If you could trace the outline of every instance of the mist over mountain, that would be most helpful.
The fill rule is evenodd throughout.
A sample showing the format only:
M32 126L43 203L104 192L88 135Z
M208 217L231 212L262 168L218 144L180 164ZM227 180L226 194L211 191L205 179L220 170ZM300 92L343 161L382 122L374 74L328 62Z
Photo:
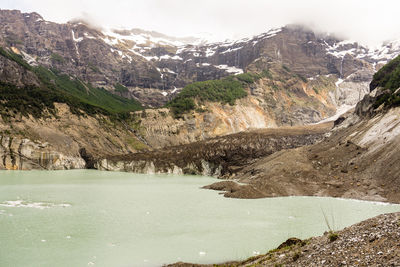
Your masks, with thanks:
M340 34L347 39L351 39L365 45L375 46L385 40L400 38L400 31L392 21L396 16L400 5L398 1L387 0L380 4L373 0L333 1L323 1L313 0L297 1L285 0L277 2L258 0L253 0L250 4L243 0L221 0L217 1L207 0L201 2L193 1L176 0L162 1L158 0L142 1L129 1L117 0L113 1L77 0L56 2L48 0L38 0L34 1L22 0L7 0L2 2L2 8L11 9L17 9L27 12L35 11L43 15L45 19L60 23L64 23L74 18L83 18L95 25L111 28L139 28L156 31L180 37L197 35L199 33L210 33L221 41L227 39L238 39L255 35L273 28L289 24L302 24L309 25L313 30Z

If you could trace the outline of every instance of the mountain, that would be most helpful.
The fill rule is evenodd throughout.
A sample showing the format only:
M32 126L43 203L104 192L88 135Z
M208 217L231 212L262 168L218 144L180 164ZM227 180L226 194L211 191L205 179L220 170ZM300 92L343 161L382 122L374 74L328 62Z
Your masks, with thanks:
M34 124L49 126L48 130L61 139L74 137L63 145L53 138L47 151L65 151L70 156L82 159L81 149L85 150L85 154L103 156L136 152L141 149L155 149L173 145L180 145L255 128L275 127L310 124L332 119L352 108L369 92L369 84L375 71L400 51L399 42L387 42L379 48L373 49L326 34L318 34L300 25L287 25L247 39L213 43L194 38L176 38L154 32L137 29L125 30L99 29L79 20L62 24L45 21L38 13L22 13L16 10L0 10L0 78L2 94L0 131L5 140L30 140L35 143L38 152L49 137L42 130L47 127L29 127ZM84 138L88 135L101 137L102 142L89 142ZM90 132L81 118L92 120L90 124L94 131ZM60 121L60 114L74 118L71 124L67 119ZM2 149L7 152L12 145L5 141ZM7 154L18 154L15 149ZM67 143L75 144L66 148ZM164 107L142 109L144 107Z
M333 74L343 79L361 69L372 69L389 60L400 50L399 42L388 43L373 51L354 42L344 41L329 35L319 35L304 27L292 25L272 30L254 37L235 41L206 44L195 38L174 38L158 33L138 29L126 30L103 30L78 21L61 24L45 21L38 13L24 13L14 10L0 10L1 26L0 46L13 48L15 52L21 54L31 65L39 64L50 68L54 68L92 84L126 97L139 99L142 103L153 106L165 104L177 90L192 82L216 79L230 75L246 72L250 69L266 69L268 62L279 62L290 67L294 72L307 78L323 75ZM118 90L114 87L119 83L128 90ZM255 64L262 59L262 63Z
M334 122L286 128L262 129L207 139L203 141L134 154L106 157L96 163L97 168L106 170L127 171L150 173L168 172L213 175L227 180L216 183L205 188L224 191L225 197L242 198L255 198L299 195L316 196L326 196L398 203L400 199L397 188L400 184L399 150L400 144L400 55L380 69L375 75L371 83L371 90L357 105L355 109L341 116Z

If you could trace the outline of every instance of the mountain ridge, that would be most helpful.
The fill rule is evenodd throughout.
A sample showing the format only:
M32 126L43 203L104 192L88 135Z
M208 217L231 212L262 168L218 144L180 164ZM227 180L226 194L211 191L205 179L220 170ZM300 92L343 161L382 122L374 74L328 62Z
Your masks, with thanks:
M18 11L1 10L2 20L1 30L4 36L0 40L1 46L18 48L29 62L56 68L115 93L114 87L118 82L129 89L122 96L138 99L151 106L158 106L166 103L179 89L192 82L218 79L233 74L246 72L248 67L257 60L264 58L290 66L293 71L308 78L318 75L336 74L342 78L347 77L366 62L374 67L389 59L398 47L394 47L391 52L388 44L380 50L372 51L355 43L346 43L332 36L323 37L303 27L290 25L245 39L207 44L178 46L160 42L143 36L150 32L141 30L135 34L131 31L126 31L123 36L117 32L102 31L81 23L58 24L46 21L37 13L22 13Z

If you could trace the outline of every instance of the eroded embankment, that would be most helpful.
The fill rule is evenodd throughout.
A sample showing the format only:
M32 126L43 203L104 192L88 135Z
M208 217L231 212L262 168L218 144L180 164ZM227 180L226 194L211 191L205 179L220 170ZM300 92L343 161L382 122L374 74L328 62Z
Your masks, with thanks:
M237 173L238 181L250 185L262 194L249 193L248 188L224 182L210 186L209 188L225 190L228 197L245 198L285 196L298 195L339 197L400 203L400 165L400 155L399 151L400 143L400 108L394 108L385 113L379 113L368 119L360 119L357 115L353 114L334 130L329 138L325 138L322 142L313 145L280 152L264 157L247 166Z
M125 171L143 173L165 173L188 174L197 174L222 177L231 177L248 165L258 159L274 153L281 150L294 148L306 145L314 144L322 139L324 134L332 127L331 123L311 126L287 127L275 129L268 129L245 132L214 138L204 141L179 146L175 146L157 150L118 156L111 156L105 159L98 161L95 167L100 170L104 170Z

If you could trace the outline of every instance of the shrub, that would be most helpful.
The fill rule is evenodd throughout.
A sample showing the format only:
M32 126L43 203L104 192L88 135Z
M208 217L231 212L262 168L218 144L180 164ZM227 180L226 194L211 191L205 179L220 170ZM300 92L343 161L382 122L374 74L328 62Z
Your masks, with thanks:
M302 75L301 74L297 74L298 77L305 83L309 82L308 81L308 79Z
M22 56L14 53L15 52L5 50L4 48L0 47L0 55L1 55L15 62L26 69L31 70L32 68L27 62L23 60Z
M378 97L378 98L374 104L374 108L376 108L383 104L387 107L400 106L400 93L395 93L398 88L400 88L400 56L398 56L383 67L376 73L374 74L373 79L370 85L371 91L377 87L382 87L387 90L389 90L389 93L386 93Z
M329 238L330 242L333 242L338 239L339 236L338 235L336 232L330 231L328 236L328 240Z
M196 109L195 99L200 104L207 101L214 102L218 102L226 104L234 105L236 99L247 96L247 93L244 89L244 85L249 82L249 76L242 76L241 79L232 76L219 80L212 80L200 82L196 82L188 85L179 93L177 97L168 103L167 106L171 108L175 117L181 117L183 113Z
M52 61L57 63L61 64L65 62L65 59L60 55L56 53L52 53L50 58L51 58Z
M119 83L118 83L114 85L115 91L122 93L127 92L129 91L127 87L124 86Z
M17 113L24 115L31 115L35 117L40 117L45 115L46 111L54 114L54 102L64 103L68 104L72 112L82 116L82 111L90 115L98 114L98 113L120 119L126 119L129 117L127 112L144 109L138 101L124 98L113 94L102 88L97 88L61 73L55 69L51 70L41 66L37 67L33 67L26 63L21 56L0 47L0 55L9 59L17 63L26 69L35 73L41 83L40 86L27 86L20 88L10 84L0 82L0 105L1 115L3 118L12 116Z
M383 67L376 73L374 74L373 79L370 85L370 89L372 90L379 86L393 91L400 87L400 56L398 56Z

